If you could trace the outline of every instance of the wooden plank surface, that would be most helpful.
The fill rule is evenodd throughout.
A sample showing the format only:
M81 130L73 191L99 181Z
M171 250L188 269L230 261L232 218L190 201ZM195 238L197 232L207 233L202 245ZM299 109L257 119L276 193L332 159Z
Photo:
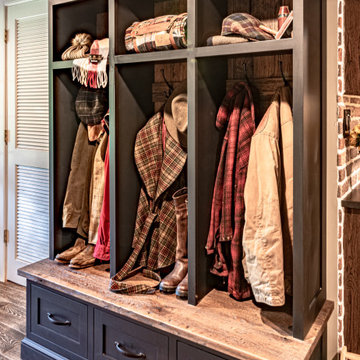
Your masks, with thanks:
M11 283L0 283L0 360L20 360L20 342L25 337L26 327L26 299L25 288Z
M344 342L350 352L356 353L360 353L360 329L359 325L360 315L360 284L359 280L360 276L360 209L346 209L344 222L344 237L343 241L344 251L344 264L345 268L344 273L344 306L345 310L344 319Z
M213 290L195 308L185 302L177 300L175 296L157 293L153 295L121 295L113 293L108 290L109 281L108 274L102 266L78 271L65 266L59 265L50 260L44 260L19 270L19 275L24 276L31 280L98 306L109 310L157 329L162 330L235 358L247 359L288 360L298 360L309 359L324 331L328 319L333 309L333 302L326 302L304 342L291 337L292 316L283 309L277 310L272 308L255 306L252 301L238 302L231 299L226 293Z

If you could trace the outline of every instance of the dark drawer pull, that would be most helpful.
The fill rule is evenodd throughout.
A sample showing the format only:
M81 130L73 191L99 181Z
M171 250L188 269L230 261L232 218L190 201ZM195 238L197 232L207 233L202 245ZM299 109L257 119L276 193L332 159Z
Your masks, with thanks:
M135 354L127 351L124 347L117 342L115 342L116 349L124 356L130 358L142 359L146 359L146 355L142 353Z
M48 320L55 325L64 326L70 326L71 324L71 322L67 320L64 322L58 321L54 319L54 315L50 313L47 313Z

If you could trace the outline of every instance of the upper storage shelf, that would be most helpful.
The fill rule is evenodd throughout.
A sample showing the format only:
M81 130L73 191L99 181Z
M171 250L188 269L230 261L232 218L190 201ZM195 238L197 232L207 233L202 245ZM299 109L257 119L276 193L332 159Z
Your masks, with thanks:
M146 20L156 17L154 16L169 15L175 15L188 12L186 0L162 1L149 0L144 2L139 6L138 2L133 0L115 0L115 55L126 54L125 44L124 42L126 29L131 26L133 22Z
M88 33L95 39L99 39L108 37L108 0L88 0L61 2L57 0L52 1L53 6L51 7L52 11L50 30L51 31L50 35L53 39L52 46L50 57L51 61L59 61L63 52L71 45L69 42L78 33Z
M221 34L223 20L230 15L236 13L246 13L251 15L262 22L262 24L274 31L278 31L278 24L277 15L281 6L288 6L290 11L293 9L293 0L280 1L276 0L271 2L256 1L234 1L212 0L197 0L196 19L196 26L195 47L206 47L209 37L216 36ZM280 40L267 40L265 41L260 41L261 46L270 46L264 44L276 42ZM238 45L246 45L242 43Z

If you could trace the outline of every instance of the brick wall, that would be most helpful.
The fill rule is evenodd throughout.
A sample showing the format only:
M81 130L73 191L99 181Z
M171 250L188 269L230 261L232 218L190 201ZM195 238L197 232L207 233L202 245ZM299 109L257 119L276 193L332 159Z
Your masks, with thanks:
M345 42L346 22L344 16L344 11L347 0L338 0L338 101L338 147L337 160L338 188L337 192L338 204L338 307L337 311L338 323L338 346L339 350L345 345L343 341L343 321L345 312L343 298L344 293L343 289L344 277L343 271L344 267L343 250L343 238L344 210L341 206L341 200L347 196L351 191L355 187L360 184L360 157L359 150L348 146L348 142L343 136L343 114L345 109L350 109L352 118L351 123L351 129L360 122L360 96L345 95L346 90L345 75L345 63L346 55L344 46Z

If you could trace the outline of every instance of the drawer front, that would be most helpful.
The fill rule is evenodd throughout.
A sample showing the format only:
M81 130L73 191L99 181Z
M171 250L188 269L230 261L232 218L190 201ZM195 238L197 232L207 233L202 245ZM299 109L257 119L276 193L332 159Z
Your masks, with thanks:
M88 349L88 317L87 306L76 301L38 286L32 284L30 290L31 292L30 297L31 307L29 329L28 337L33 340L55 351L72 359L78 359L78 355L87 359Z
M117 317L108 313L99 310L95 310L94 319L94 337L95 335L94 344L95 354L94 358L97 360L109 359L126 360L130 358L152 360L168 360L168 345L169 341L167 336L148 329Z
M181 342L177 342L177 360L225 360L222 358L214 355L207 352L191 346Z

